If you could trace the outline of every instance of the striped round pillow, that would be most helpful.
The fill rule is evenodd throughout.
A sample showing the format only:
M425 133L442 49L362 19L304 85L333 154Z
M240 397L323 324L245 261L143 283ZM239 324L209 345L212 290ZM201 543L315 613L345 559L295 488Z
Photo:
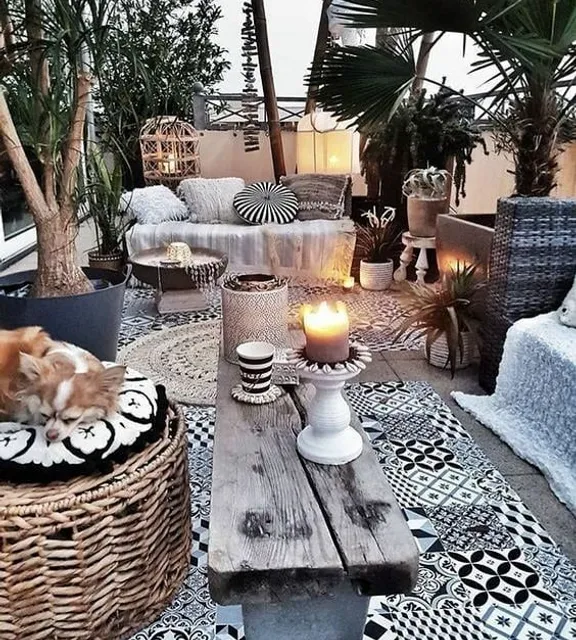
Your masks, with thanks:
M247 186L234 197L234 206L239 216L247 223L257 225L268 223L274 223L285 224L294 221L298 212L298 200L296 195L286 187L268 182L259 182Z

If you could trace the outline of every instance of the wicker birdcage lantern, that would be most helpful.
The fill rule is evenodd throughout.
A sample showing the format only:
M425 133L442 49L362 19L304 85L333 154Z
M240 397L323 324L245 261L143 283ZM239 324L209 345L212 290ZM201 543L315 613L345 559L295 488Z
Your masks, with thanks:
M146 185L162 184L174 190L184 178L200 177L199 138L199 133L189 124L173 116L161 116L147 120L140 132L140 144L143 166L144 177Z

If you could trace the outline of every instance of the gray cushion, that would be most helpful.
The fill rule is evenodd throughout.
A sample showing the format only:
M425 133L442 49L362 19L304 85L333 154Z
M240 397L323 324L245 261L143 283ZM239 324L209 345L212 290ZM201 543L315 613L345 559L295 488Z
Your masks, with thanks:
M188 211L186 206L168 187L161 185L155 185L142 188L123 194L121 198L120 211L133 218L140 224L157 224L170 221L182 221L188 219Z
M236 213L234 206L234 198L245 186L244 180L240 178L222 178L214 179L195 178L183 180L177 188L177 195L184 200L189 212L189 220L193 222L214 224L219 223L237 224L241 222Z
M351 176L345 175L299 174L281 177L281 183L295 193L298 199L299 207L298 220L332 219L338 219L350 215L351 197Z

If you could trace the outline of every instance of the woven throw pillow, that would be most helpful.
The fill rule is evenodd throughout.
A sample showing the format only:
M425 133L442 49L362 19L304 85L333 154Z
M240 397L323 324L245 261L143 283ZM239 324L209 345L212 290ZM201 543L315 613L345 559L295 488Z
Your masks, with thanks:
M190 221L200 223L219 223L238 224L240 220L236 214L234 206L234 198L245 186L244 180L240 178L225 178L213 179L196 178L183 180L177 188L177 195L185 202L188 209Z
M298 200L295 194L284 186L268 182L259 182L247 186L234 197L234 205L237 213L245 222L255 225L270 223L286 224L294 221L298 213Z
M303 220L330 219L339 219L347 215L348 201L351 195L351 176L345 175L299 174L281 177L281 183L295 193L298 199L299 205L298 219Z
M558 311L559 319L564 325L571 327L576 327L576 275L575 277L573 285L563 302Z
M170 221L180 221L188 219L188 211L186 206L168 187L161 185L157 185L137 189L122 195L120 205L120 212L126 214L141 224L158 224Z
M113 463L124 462L131 453L142 450L147 444L159 438L166 424L168 405L164 387L158 386L135 370L127 369L124 384L119 395L119 411L109 419L78 427L62 442L47 442L43 427L26 426L15 430L0 432L0 478L18 482L50 482L56 480L65 480L75 476L110 472ZM113 363L104 363L109 367Z

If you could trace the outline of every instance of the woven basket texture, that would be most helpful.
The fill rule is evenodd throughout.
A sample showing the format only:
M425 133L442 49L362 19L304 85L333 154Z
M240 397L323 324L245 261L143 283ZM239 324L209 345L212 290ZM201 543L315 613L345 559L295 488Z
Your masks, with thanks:
M180 409L172 405L176 416L166 428L162 438L106 475L78 478L68 482L45 485L26 485L0 484L0 639L7 640L122 640L153 621L173 598L188 571L191 542L191 527L185 420Z
M566 200L550 198L508 198L499 201L491 253L486 308L486 319L484 323L480 383L488 391L493 391L507 329L517 319L549 312L558 308L572 284L576 270L576 199Z

